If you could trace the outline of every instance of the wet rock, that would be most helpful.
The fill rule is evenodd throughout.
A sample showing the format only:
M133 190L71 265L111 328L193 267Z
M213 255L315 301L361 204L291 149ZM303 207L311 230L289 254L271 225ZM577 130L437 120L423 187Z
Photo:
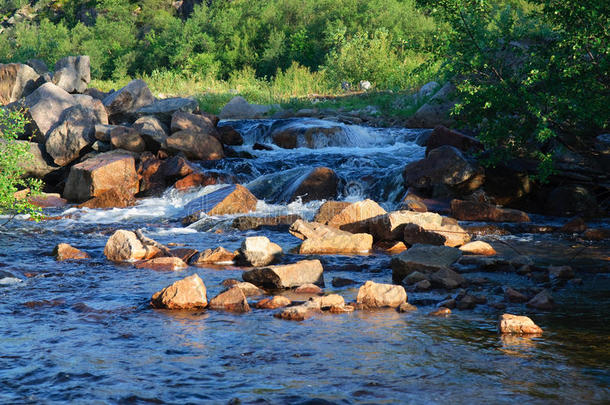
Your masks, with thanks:
M433 196L439 197L456 194L464 194L474 191L482 185L484 177L482 169L478 166L468 161L459 150L451 146L442 146L431 151L426 158L409 164L405 168L403 174L404 182L406 188L413 187L420 189L427 189L432 191Z
M386 211L374 201L367 199L366 200L360 201L350 204L338 213L330 218L327 224L332 227L334 227L353 233L369 233L369 220L377 217L386 214Z
M78 249L73 247L69 244L61 243L56 246L52 254L56 257L56 261L89 259L91 257L87 253L83 252Z
M555 306L554 300L550 293L546 290L543 290L532 298L532 299L528 301L526 305L529 307L541 310L552 310Z
M404 278L403 282L407 285L412 285L428 279L428 276L418 271L413 271L413 272L408 275L408 276Z
M36 89L39 76L37 72L28 65L20 64L0 64L0 105L5 105L19 100L23 97L26 97Z
M188 215L182 223L192 223L199 219L201 212L210 216L217 215L223 215L245 213L256 210L257 198L244 187L240 185L229 185L198 198L190 202L185 206L185 210Z
M416 306L406 302L403 302L398 308L398 312L405 313L410 312L417 311L417 307Z
M292 302L288 298L281 296L272 296L274 297L264 299L258 302L254 305L256 308L263 309L277 309L289 306Z
M452 309L456 308L457 304L457 302L455 299L451 298L441 301L438 305L439 307L443 307L445 308Z
M127 117L134 116L136 111L145 106L152 104L155 100L150 90L145 82L141 80L133 80L121 89L110 94L104 98L103 103L108 113L110 120L117 122Z
M465 284L465 279L458 273L448 268L442 268L430 275L430 280L432 284L437 287L448 289L454 289L460 286Z
M207 305L207 293L206 288L202 280L196 273L190 276L178 281L156 293L152 296L151 305L155 308L182 310L204 309Z
M140 269L144 268L149 269L163 271L175 271L184 269L188 267L188 266L184 261L177 257L158 257L135 263L135 267Z
M94 140L93 133L97 118L95 114L92 110L79 106L74 106L63 111L56 126L48 132L45 144L45 149L48 154L58 166L65 166L77 159Z
M362 305L367 308L378 308L387 307L396 308L407 301L407 295L403 287L401 286L389 284L381 284L371 281L367 281L364 285L360 287L357 297L357 303Z
M79 205L78 208L102 209L115 208L124 208L134 206L137 202L134 196L126 192L119 188L114 188L104 192L97 196Z
M489 256L496 255L497 253L493 247L489 244L485 242L481 241L473 241L475 242L470 242L464 245L459 248L462 252L469 254Z
M337 188L339 182L339 178L333 170L326 167L316 167L296 181L296 188L290 195L289 202L295 201L299 197L303 202L307 202L317 200L331 199L336 197L338 193Z
M240 288L246 297L264 295L265 291L252 284L248 282L239 282L230 287L232 288L235 287Z
M575 274L571 266L552 266L548 268L549 276L552 279L568 280L574 278Z
M441 317L445 317L450 315L451 314L451 310L449 308L443 307L441 307L436 310L429 313L428 315L430 316Z
M507 301L515 303L520 303L528 301L527 296L526 296L518 291L510 287L506 287L504 291L504 299Z
M587 230L587 226L585 222L582 217L575 217L562 226L559 231L565 233L581 233L586 231Z
M116 262L135 261L145 259L148 253L147 249L141 242L134 232L123 230L117 230L108 240L105 246L104 253L108 260Z
M476 306L478 302L477 303L477 298L471 295L468 294L464 296L457 302L457 308L461 310L467 310L474 309Z
M331 124L327 121L313 120L305 122L301 120L296 121L290 120L279 120L274 122L269 131L275 145L285 149L292 149L302 147L314 149L335 146L344 146L346 138L346 131L345 127L339 124Z
M538 326L528 317L524 316L520 316L509 314L504 314L499 317L498 325L498 329L500 333L516 334L540 334L544 331Z
M119 188L130 194L134 194L138 192L139 186L139 179L135 169L135 161L133 157L125 154L108 153L98 155L73 166L66 181L63 197L69 200L78 201L85 201L97 196L113 188Z
M318 294L322 293L322 288L314 284L310 283L306 283L294 289L295 294Z
M119 149L140 153L146 150L146 144L143 139L140 135L135 129L121 126L117 126L113 128L110 134L110 141L114 148Z
M321 224L327 225L330 220L338 214L342 212L345 208L352 204L352 203L340 201L326 201L321 205L316 214L314 218L314 222L323 223Z
M222 159L224 155L223 149L221 143L214 137L200 132L188 131L179 131L167 138L164 148L171 153L176 153L183 152L189 159L202 160L215 160Z
M179 258L186 263L188 263L192 257L198 254L198 250L189 248L175 248L170 250L170 254L175 257Z
M426 279L420 281L415 284L415 290L420 292L423 291L428 291L432 286L431 282Z
M282 215L280 216L268 216L264 217L246 216L239 217L234 220L231 226L242 231L251 230L258 230L262 228L267 229L281 230L286 229L296 221L302 218L298 215Z
M246 281L265 288L272 288L281 289L297 287L307 284L324 284L323 277L323 268L320 260L304 260L293 264L272 266L253 269L242 274L242 278ZM265 237L256 237L260 239Z
M321 254L344 253L365 253L371 251L373 239L371 235L363 233L354 234L317 223L298 220L290 226L290 233L304 241L299 248L299 254Z
M236 254L233 252L231 252L222 247L219 247L213 250L208 249L193 256L190 262L191 265L198 266L205 266L211 264L231 264L234 262Z
M404 242L398 241L379 241L374 244L374 249L383 252L387 254L393 255L401 253L408 249Z
M225 145L238 146L243 144L244 140L240 133L233 128L229 126L222 126L217 128L220 142Z
M348 286L356 284L357 282L351 279L339 277L334 277L331 282L331 285L336 288L339 288Z
M243 265L247 265L256 267L265 266L277 260L283 253L282 248L278 245L271 242L266 236L257 236L253 237L249 237L244 240L239 250L236 259L237 262ZM247 282L252 280L243 279Z
M51 83L45 83L25 98L24 105L28 110L28 114L31 119L31 128L27 131L34 135L34 140L40 143L45 142L47 133L60 122L63 111L76 105L74 97L59 87Z
M200 187L204 186L218 184L220 179L212 175L208 175L207 173L192 173L187 176L179 180L174 184L174 188L179 191L186 191L196 187Z
M174 114L178 112L191 113L198 109L198 102L192 98L187 98L176 97L172 98L168 98L154 101L137 109L137 116L153 116L163 122L169 124Z
M462 151L476 151L484 149L482 143L475 138L469 136L455 130L450 129L444 126L440 125L435 127L426 143L427 150L426 151L427 155L432 150L441 146L447 145L452 146Z
M221 293L209 301L209 307L211 309L224 310L241 313L249 312L250 308L248 304L247 299L243 291L239 287L235 286Z
M305 304L286 308L282 311L275 314L274 313L274 317L286 320L299 321L303 321L310 318L316 314L322 311L314 304L307 302Z
M162 161L149 152L145 152L140 157L140 163L138 166L138 173L141 177L141 184L142 196L161 195L167 187L179 180L195 172L197 168L182 156L174 156Z
M511 222L529 222L530 220L529 216L524 212L518 210L503 208L490 204L473 201L464 201L455 199L451 201L451 208L452 216L460 220L473 221Z
M168 129L158 118L150 116L144 116L135 121L132 127L141 137L145 143L146 149L154 152L158 151L166 142L168 135Z
M459 249L443 246L415 245L406 251L394 257L391 262L393 282L399 283L407 276L413 272L418 271L424 274L431 274L442 269L444 269L456 262L461 257L462 253Z
M219 118L224 119L255 119L262 118L272 110L272 106L267 105L249 104L243 97L237 96L232 99L224 106L219 115Z

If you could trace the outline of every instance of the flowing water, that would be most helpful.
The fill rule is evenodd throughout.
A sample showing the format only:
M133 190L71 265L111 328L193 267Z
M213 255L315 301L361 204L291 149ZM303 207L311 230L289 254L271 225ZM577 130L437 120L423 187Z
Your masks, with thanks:
M409 292L409 301L420 307L415 313L401 314L393 310L317 316L301 323L274 319L271 311L257 310L241 315L216 311L187 312L152 310L148 304L152 294L178 279L197 272L205 282L210 298L222 290L222 280L242 277L239 268L190 268L177 272L160 272L107 262L102 252L107 238L117 228L143 228L146 234L162 243L178 243L200 250L221 246L235 250L247 235L265 235L288 251L300 242L285 231L238 231L230 228L231 218L206 218L185 229L180 223L186 203L221 186L211 186L186 193L168 190L163 197L144 200L136 207L103 211L68 209L52 211L48 215L69 215L66 219L35 224L20 217L0 232L0 403L226 403L238 399L243 403L607 403L610 399L610 322L610 279L607 273L609 242L587 242L556 234L544 235L518 234L494 237L492 241L506 256L517 250L542 263L567 263L575 267L582 282L556 286L553 294L559 305L554 312L540 312L512 303L503 312L481 304L473 310L455 310L449 318L427 317L439 301L457 292ZM313 145L304 139L298 149L252 150L253 143L269 143L273 121L243 121L233 123L247 141L240 149L254 154L257 159L230 159L202 164L206 169L230 173L260 197L256 215L296 213L311 219L321 201L287 203L293 182L314 166L332 167L341 179L341 200L372 198L391 210L403 192L400 174L406 163L423 157L425 151L413 142L421 131L342 126L336 132L322 131ZM358 286L366 280L391 283L390 257L382 253L363 256L319 256L325 268L326 291L340 293L347 301L355 299ZM501 301L503 284L527 290L536 286L530 279L511 273L484 273L474 269L464 269L466 279L487 278L485 284L474 283L469 292L487 297L489 303ZM539 338L498 336L495 319L504 312L530 315L546 332ZM69 243L91 254L90 261L57 263L50 253L59 242ZM336 127L336 123L302 120L289 123L305 128ZM351 278L356 284L335 289L330 282L335 277ZM537 217L537 223L558 224L558 219ZM288 253L282 260L288 264L302 258Z

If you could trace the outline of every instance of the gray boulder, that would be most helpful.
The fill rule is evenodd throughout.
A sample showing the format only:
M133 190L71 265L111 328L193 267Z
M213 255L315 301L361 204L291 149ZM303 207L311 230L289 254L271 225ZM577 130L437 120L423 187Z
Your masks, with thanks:
M217 138L204 133L186 130L177 132L167 138L164 148L171 153L177 153L181 152L185 154L187 158L198 160L216 160L224 157L224 153L222 145Z
M89 56L68 56L58 61L55 66L55 72L53 75L53 83L70 93L83 93L91 80L90 67L90 60Z
M164 145L168 137L168 130L165 124L157 118L153 116L144 116L135 121L132 128L140 134L146 145L146 150L156 151Z
M17 101L23 97L25 97L35 90L38 84L39 74L33 69L30 66L22 64L0 64L0 105L5 105Z
M53 159L54 163L60 166L65 166L78 158L83 150L94 142L94 128L97 122L97 118L94 112L90 109L79 106L75 106L67 109L62 113L60 123L49 132L45 145L46 151Z
M159 100L157 100L150 104L142 107L137 110L138 117L147 116L153 116L164 122L164 124L168 125L172 119L172 115L178 111L191 113L198 109L198 102L192 98L184 98L176 97L174 98L170 98Z
M76 105L74 97L59 87L51 83L45 83L24 99L24 106L28 108L29 115L31 119L31 127L28 132L32 134L37 142L44 142L50 129L54 127L60 122L63 111Z
M220 119L253 119L262 118L270 112L273 108L273 106L267 105L249 104L242 96L236 96L224 106L219 115Z
M103 103L111 119L115 118L119 120L123 119L127 116L133 115L140 109L153 103L155 99L147 85L143 80L133 80L120 90L119 90L110 94L104 98Z

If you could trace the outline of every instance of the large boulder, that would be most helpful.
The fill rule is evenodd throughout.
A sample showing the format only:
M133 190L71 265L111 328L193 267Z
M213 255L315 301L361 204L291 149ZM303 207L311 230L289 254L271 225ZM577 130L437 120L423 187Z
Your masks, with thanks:
M368 253L372 248L373 239L371 235L364 233L360 233L354 234L314 222L306 222L302 220L297 220L290 228L290 233L300 239L304 240L299 249L299 254L338 254L342 253L349 254L359 254Z
M27 96L36 89L39 75L36 71L29 66L21 64L0 64L0 105L6 105Z
M256 267L265 266L277 260L283 253L282 248L278 245L271 242L266 236L255 236L246 238L238 251L237 261L242 264Z
M198 102L192 98L186 98L177 97L173 98L169 98L155 101L138 109L136 114L139 116L153 116L162 121L165 125L169 125L172 119L172 116L177 112L184 112L191 113L197 109L198 109Z
M404 182L406 188L413 187L428 190L436 197L441 197L450 195L468 193L473 191L482 185L484 178L483 170L479 166L468 161L459 150L451 146L446 145L437 148L431 151L426 158L409 164L405 168L403 174Z
M455 130L450 129L444 126L440 125L435 127L426 143L426 152L427 154L432 150L441 146L449 145L463 151L478 151L483 149L483 146L481 142L475 138L469 136Z
M196 273L190 276L176 282L156 293L152 296L151 305L155 308L168 309L185 310L202 309L207 306L207 293L206 288L202 280Z
M460 220L475 221L509 222L529 222L530 220L529 216L524 212L513 209L502 208L495 205L474 201L466 201L455 199L451 201L451 208L452 216Z
M97 123L97 117L93 110L78 105L67 109L61 114L60 121L57 126L49 131L45 144L46 151L53 159L54 163L60 166L65 166L78 158L83 152L88 147L94 142L94 128Z
M274 144L284 149L307 148L315 149L336 146L344 146L350 142L349 137L349 133L345 126L340 124L322 120L312 119L306 121L300 120L289 119L287 120L278 120L273 123L269 130L269 134Z
M262 118L271 111L273 107L269 105L249 104L242 96L237 96L232 99L224 106L219 115L220 119L255 119Z
M77 104L73 96L52 83L45 83L25 98L24 105L28 110L28 114L32 121L28 132L32 134L37 142L45 142L46 136L50 129L56 126L60 122L63 111Z
M133 157L125 154L111 153L98 155L81 163L74 165L71 169L66 182L63 195L66 199L79 202L88 200L114 188L119 188L130 194L137 194L139 179L135 169L135 161Z
M108 125L108 115L106 110L101 100L92 97L88 95L80 94L74 94L73 97L76 104L88 109L92 110L96 118L96 122L100 125Z
M200 215L204 213L210 216L245 213L255 210L258 200L244 186L237 185L228 185L196 199L188 203L185 207L187 215L184 221L186 223L192 223L199 219Z
M217 128L218 133L220 142L225 145L237 146L242 145L244 141L242 135L236 130L233 127L224 125L226 126L221 126Z
M147 85L143 80L133 80L120 90L110 94L104 98L103 103L106 108L111 121L118 122L123 120L128 117L130 118L134 116L136 111L143 107L153 103L155 99Z
M499 317L498 324L498 329L500 333L507 334L533 334L540 335L543 331L540 327L533 322L529 317L525 316L520 316L509 314L504 314Z
M248 312L250 311L246 296L241 288L235 286L221 293L209 301L209 307L211 309L224 310L241 313Z
M168 129L158 118L151 116L145 116L136 120L132 126L132 128L140 134L146 145L146 149L155 152L159 150L166 142L168 135Z
M181 111L177 111L172 115L170 128L172 133L183 131L187 131L200 132L219 138L216 126L218 118L212 115L194 114Z
M343 201L326 201L321 205L316 214L314 218L314 222L323 223L321 224L327 225L329 221L339 214L352 203Z
M123 230L117 230L108 240L105 246L104 253L108 260L119 262L134 261L146 259L150 251L140 240L134 232Z
M19 163L21 167L25 170L24 177L32 177L41 179L50 173L60 168L52 162L52 158L48 156L45 150L44 144L25 141L15 141L28 146L30 157ZM0 140L0 145L3 143Z
M394 283L401 283L404 278L416 271L425 274L432 274L453 264L462 256L462 252L458 249L446 246L439 246L423 245L418 244L391 259L392 275Z
M396 308L407 301L407 295L405 289L401 286L389 284L382 284L371 281L367 281L359 290L357 296L357 303L368 309L387 307Z
M64 58L63 58L56 63L52 81L56 85L70 93L83 93L91 80L90 67L90 60L89 56L69 56Z
M370 230L376 240L402 240L411 245L419 243L430 244L444 245L453 247L462 245L470 241L470 237L468 233L458 225L456 221L451 218L445 217L435 213L426 212L424 213L404 210L402 211L394 211L374 218L370 220Z
M113 147L117 149L121 149L133 152L140 153L146 151L146 144L144 140L136 130L132 128L121 126L117 126L110 132L110 141Z
M112 188L89 200L79 205L78 208L102 209L115 208L124 208L136 205L136 200L133 194L127 192L119 188Z
M186 130L174 133L166 139L164 147L171 153L183 152L189 159L200 160L217 160L224 157L224 153L222 145L218 139L202 132Z
M293 201L300 197L302 202L307 202L317 200L331 199L336 197L338 193L337 189L339 181L339 179L335 172L331 169L326 167L317 167L306 173L295 183L293 187L296 187L289 198L289 202Z
M327 225L329 226L338 228L349 232L356 233L360 232L369 233L370 225L370 219L386 214L386 211L378 204L374 201L369 199L356 202L347 206L328 220ZM341 207L334 205L338 208Z
M323 268L320 260L304 260L293 264L272 266L254 269L243 273L241 277L246 281L265 288L281 289L286 288L298 287L305 284L324 284L323 279Z

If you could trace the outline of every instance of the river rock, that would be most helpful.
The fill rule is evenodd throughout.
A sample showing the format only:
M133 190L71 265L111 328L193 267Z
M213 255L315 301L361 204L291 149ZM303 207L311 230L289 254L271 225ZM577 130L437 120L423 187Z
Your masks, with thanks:
M33 134L35 141L41 143L45 142L48 132L58 124L62 119L62 112L67 109L76 105L74 97L62 89L52 83L45 83L25 98L24 105L28 110L28 114L32 121L31 125L32 127L29 132Z
M543 290L528 301L526 305L529 307L542 310L550 310L554 309L555 305L554 300L550 293L546 290Z
M497 253L493 247L488 243L481 241L475 241L467 243L459 248L463 252L469 254L481 255L488 256L496 255Z
M386 211L378 204L374 201L367 198L366 200L360 201L347 205L345 208L329 219L327 225L336 228L353 233L370 233L370 227L369 220L380 216L386 214Z
M285 289L286 288L298 287L309 283L314 284L324 284L323 275L323 268L320 260L304 260L293 264L272 266L259 268L244 272L242 276L244 280L265 288Z
M528 300L526 296L518 291L510 287L506 287L504 291L504 297L506 301L517 303L525 302Z
M140 157L140 161L137 171L141 178L141 184L140 188L143 196L161 195L168 186L198 170L195 166L188 161L182 156L176 156L163 160L158 159L156 156L149 152L144 152Z
M88 259L91 257L86 253L79 250L79 249L75 248L68 244L60 243L54 248L53 255L57 258L55 259L59 261L70 260L75 260Z
M406 166L403 173L404 183L406 188L413 187L420 189L430 190L434 197L443 197L448 195L469 193L475 190L483 184L484 175L482 169L478 166L468 161L459 150L451 146L445 145L432 150L425 159L413 162Z
M336 146L345 146L347 139L346 127L340 124L313 119L308 121L288 119L289 120L276 120L268 130L274 144L282 148L287 149L302 148L302 147L315 149Z
M253 237L249 237L244 240L239 250L236 259L239 263L256 267L265 266L277 260L282 254L282 248L278 245L271 242L266 236L257 236ZM246 281L252 281L250 280L243 279Z
M243 214L256 210L257 198L244 187L240 185L229 185L198 198L186 204L185 209L187 216L183 222L188 223L192 223L199 219L200 214L204 213L210 216L216 215Z
M574 278L575 274L571 266L563 265L565 266L552 266L548 268L549 276L551 279L555 279L568 280Z
M460 220L473 221L511 222L529 222L530 220L529 216L524 212L513 209L501 208L495 205L473 201L464 201L455 199L451 201L451 208L452 216Z
M29 197L28 200L30 203L41 208L61 208L67 206L67 200L61 198L59 194L53 193L42 193L39 195Z
M117 149L121 149L133 152L140 153L146 151L146 144L143 139L140 135L135 129L122 126L117 126L110 132L110 140L113 147Z
M231 252L221 246L213 250L211 249L206 249L205 251L195 254L191 259L190 264L196 266L204 266L211 264L231 264L234 262L236 254L235 252Z
M361 254L368 252L372 249L372 245L373 239L371 235L363 233L354 234L317 223L298 220L290 228L290 233L295 236L304 240L299 249L299 254L322 254L345 253Z
M429 231L422 227L418 225L412 223L404 224L403 231L403 239L407 245L421 244L425 244L441 246L447 242L447 238L439 233L433 231Z
M441 307L436 310L431 312L428 314L429 316L442 317L446 317L450 315L451 313L451 309L445 307Z
M143 268L161 271L174 271L183 270L189 266L181 259L177 257L156 257L151 259L135 263L135 267L140 269Z
M465 279L458 273L446 267L438 270L430 275L430 282L436 287L448 289L453 289L457 288L465 283Z
M262 118L272 110L272 106L267 105L249 104L242 96L237 96L232 99L224 106L219 115L219 118L224 119L255 119Z
M478 151L483 149L483 146L481 142L475 138L469 136L455 130L450 129L444 126L440 125L435 127L426 143L426 155L432 150L441 146L447 145L452 146L462 151Z
M118 188L114 188L104 192L97 196L79 205L78 208L102 209L115 208L124 208L136 205L136 200L133 195Z
M387 307L396 308L407 301L407 295L403 287L401 286L389 284L381 284L371 281L367 281L364 285L360 287L357 297L357 303L369 309Z
M52 79L53 83L70 93L83 93L91 80L90 69L90 60L89 56L68 56L58 61L55 66L55 71Z
M251 230L268 229L281 230L286 229L296 221L302 219L299 215L293 214L292 215L270 216L261 217L255 216L242 216L235 219L232 224L232 227L242 231Z
M14 64L0 64L0 105L5 105L17 101L33 92L36 88L38 83L39 74L28 65L12 63Z
M63 195L65 199L76 201L85 201L97 196L113 188L120 188L129 194L133 194L137 193L139 180L135 168L135 161L133 157L125 154L109 153L98 155L73 166L66 181Z
M264 295L265 291L259 288L253 284L248 282L238 282L229 288L236 287L240 288L246 297Z
M533 334L540 335L543 331L540 327L535 324L529 317L524 316L520 316L509 314L504 314L499 317L498 325L498 329L500 333L516 334Z
M338 214L339 214L347 207L353 203L341 201L326 201L321 205L316 214L314 218L314 222L323 223L321 224L327 225L330 220Z
M175 97L160 100L156 100L149 104L141 107L137 110L137 114L139 117L146 116L153 116L165 123L166 125L170 124L173 115L177 112L191 113L198 109L198 102L192 98L187 98Z
M196 187L200 187L204 186L217 184L224 181L216 176L205 173L192 173L174 183L174 188L179 191L186 191Z
M144 81L138 79L130 82L124 87L119 90L109 94L103 101L111 121L119 121L123 119L127 116L131 116L142 107L152 104L156 100L147 85Z
M54 163L60 166L66 166L80 156L88 146L94 142L94 127L97 123L97 118L94 111L77 105L64 110L57 125L49 131L45 144L45 150L53 159Z
M136 120L132 126L132 127L142 138L146 145L146 149L151 151L156 152L164 145L168 137L168 129L158 118L151 116L144 116Z
M402 313L406 313L410 312L417 311L417 307L416 306L406 302L404 303L402 303L398 308L398 312Z
M587 240L598 241L602 241L608 239L610 239L610 229L596 228L592 229L587 229L583 234L583 238Z
M290 195L289 202L295 201L299 197L303 203L316 200L322 200L335 198L339 192L337 190L339 179L335 172L331 169L326 167L317 167L302 176L296 183L296 188Z
M243 291L238 286L234 286L226 291L221 293L209 301L209 308L220 310L224 310L241 313L249 312L250 308L248 304L247 299Z
M416 244L406 251L396 256L391 261L393 282L399 284L403 279L414 271L418 271L424 274L430 274L446 268L454 263L461 257L462 253L459 249L445 246L440 246L422 245Z
M302 321L306 320L310 318L316 314L321 312L321 309L314 303L308 302L301 305L288 307L282 311L275 314L274 313L274 317L286 320L298 321Z
M418 271L414 271L404 278L403 282L407 285L412 285L417 283L428 279L428 276Z
M145 259L149 252L134 232L123 230L117 230L108 240L105 246L104 253L108 260L116 262L135 261Z
M274 297L264 299L256 303L254 307L261 309L277 309L281 308L286 307L292 303L288 298L281 296L272 296Z
M156 308L183 310L204 309L207 305L207 293L206 288L202 280L196 273L190 276L178 281L156 293L152 296L151 305Z
M220 142L225 145L229 145L236 146L242 145L244 141L242 135L236 130L230 126L221 126L217 128Z
M210 115L205 115L195 114L179 111L177 111L172 115L170 128L172 133L183 131L189 131L205 133L205 134L219 138L219 135L216 127L217 123L217 117Z
M330 294L325 296L319 296L311 297L308 302L312 305L317 307L323 310L327 310L333 307L337 307L339 308L345 306L345 301L343 297L337 294Z
M117 127L116 125L96 124L94 127L94 137L98 140L107 143L109 143L111 139L111 131Z
M183 152L189 159L202 160L217 160L223 158L224 154L222 146L217 138L200 132L188 131L178 131L166 139L165 147L169 152L174 153Z
M322 288L317 285L310 283L306 283L294 289L294 293L299 294L310 294L308 295L321 294L322 292Z

